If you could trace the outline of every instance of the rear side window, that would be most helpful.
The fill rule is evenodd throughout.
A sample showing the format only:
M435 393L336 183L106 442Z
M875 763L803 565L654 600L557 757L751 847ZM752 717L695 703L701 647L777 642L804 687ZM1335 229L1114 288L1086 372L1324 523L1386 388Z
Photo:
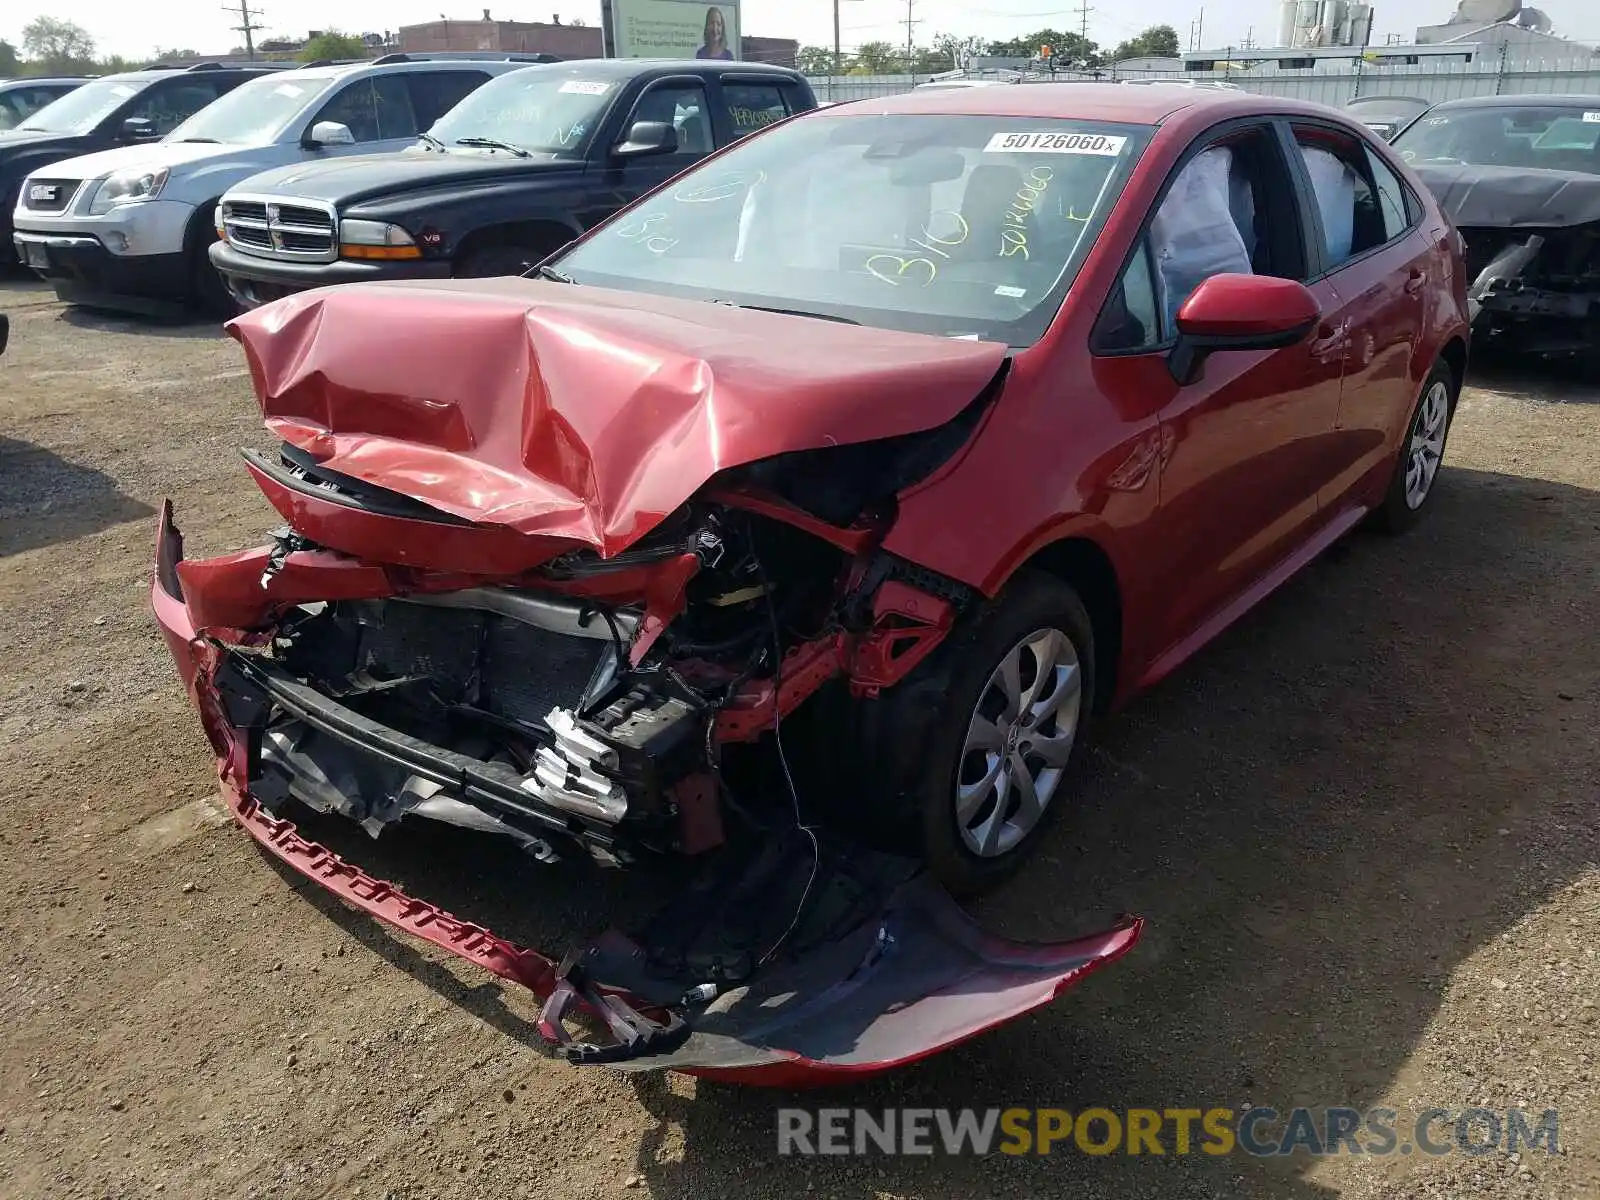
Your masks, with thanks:
M1300 150L1322 226L1326 265L1331 270L1386 243L1405 229L1405 204L1403 191L1392 197L1398 206L1398 230L1391 232L1374 174L1373 159L1364 143L1349 135L1319 127L1295 127L1295 140Z
M1417 219L1416 212L1417 206L1404 184L1393 171L1369 146L1366 153L1387 235L1387 240L1398 238L1410 229Z
M403 77L409 87L417 128L427 129L469 94L488 80L489 76L482 71L430 71L407 74Z
M790 112L783 90L778 85L724 84L722 91L728 108L734 138L742 137L784 119Z
M132 108L126 113L124 119L141 118L150 120L156 133L163 136L171 132L187 118L213 102L222 93L215 82L197 79L185 79L162 82L147 89Z

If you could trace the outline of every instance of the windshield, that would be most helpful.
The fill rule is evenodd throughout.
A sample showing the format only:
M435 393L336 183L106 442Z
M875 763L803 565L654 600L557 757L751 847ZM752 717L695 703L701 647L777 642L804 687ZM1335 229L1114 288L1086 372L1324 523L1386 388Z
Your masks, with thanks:
M563 156L580 156L618 88L616 81L587 78L570 70L533 67L505 74L485 84L440 118L428 132L447 146L453 147L462 139L487 139L512 145L528 151Z
M1426 116L1403 132L1393 144L1405 160L1416 165L1450 163L1600 174L1600 105L1592 111L1568 107L1545 106L1509 107L1467 108Z
M789 310L888 328L1030 345L1042 336L1152 131L1148 127L1065 120L987 116L812 114L782 125L685 174L606 225L556 261L557 269L581 283Z
M274 141L284 126L295 118L327 86L328 76L307 77L297 72L289 79L272 76L250 81L230 91L185 120L167 136L166 141L199 141L258 145Z
M133 82L111 79L104 79L85 84L36 112L17 128L26 131L43 131L67 133L85 133L90 131L122 104L148 86L148 81Z

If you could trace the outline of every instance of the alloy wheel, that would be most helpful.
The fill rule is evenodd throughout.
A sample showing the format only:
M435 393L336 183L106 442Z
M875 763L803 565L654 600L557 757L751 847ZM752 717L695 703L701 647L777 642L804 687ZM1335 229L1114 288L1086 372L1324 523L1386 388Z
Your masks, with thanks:
M1450 402L1448 387L1443 381L1436 381L1430 386L1421 403L1409 434L1405 475L1405 502L1412 511L1420 508L1430 492L1442 459L1448 423Z
M1001 658L981 692L968 726L955 786L955 817L963 842L972 853L984 858L1000 857L1016 848L1039 823L1061 783L1079 729L1083 698L1083 675L1076 648L1064 631L1043 627L1020 640Z

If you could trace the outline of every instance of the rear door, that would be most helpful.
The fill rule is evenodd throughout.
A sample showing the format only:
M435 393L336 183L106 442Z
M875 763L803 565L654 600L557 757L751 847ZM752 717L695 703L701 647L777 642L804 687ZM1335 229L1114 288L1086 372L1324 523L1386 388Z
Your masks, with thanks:
M1370 471L1386 468L1395 423L1404 421L1422 381L1415 377L1427 289L1439 286L1435 256L1419 229L1421 209L1397 176L1357 134L1331 123L1297 120L1288 126L1297 179L1315 202L1308 206L1314 224L1313 253L1321 258L1316 277L1331 285L1338 300L1338 320L1348 334L1333 467L1323 484L1323 504L1335 510Z
M730 74L721 77L718 87L720 102L714 106L713 121L717 144L721 146L781 121L799 109L800 103L798 89L773 78L756 75L745 76Z
M1318 518L1318 489L1338 413L1343 353L1342 327L1330 319L1305 342L1282 350L1217 353L1207 360L1201 379L1180 388L1167 368L1176 312L1194 288L1212 274L1242 272L1304 280L1308 273L1307 222L1280 137L1272 121L1234 122L1196 142L1168 185L1095 329L1096 379L1124 412L1154 412L1161 421L1159 503L1149 526L1158 619L1152 650L1176 650L1308 538ZM1337 308L1337 298L1325 280L1308 284L1325 312Z

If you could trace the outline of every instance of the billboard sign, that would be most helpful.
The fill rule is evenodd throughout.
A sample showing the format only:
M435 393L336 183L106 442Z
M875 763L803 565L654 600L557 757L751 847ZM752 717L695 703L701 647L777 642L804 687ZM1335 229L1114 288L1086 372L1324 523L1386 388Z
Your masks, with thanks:
M738 0L606 0L603 13L610 55L619 58L717 59L738 60L741 56L741 26Z

